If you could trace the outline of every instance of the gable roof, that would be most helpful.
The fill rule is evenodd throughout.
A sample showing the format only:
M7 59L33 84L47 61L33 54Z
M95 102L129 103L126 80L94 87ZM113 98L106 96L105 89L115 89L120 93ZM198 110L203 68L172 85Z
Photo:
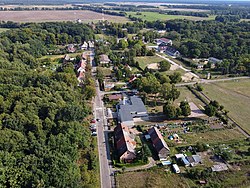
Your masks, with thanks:
M136 155L135 151L135 147L136 143L133 139L132 136L129 131L128 127L124 125L119 125L115 127L114 131L115 135L116 147L119 156L123 155L124 153L128 151Z
M164 38L160 38L161 41L167 43L172 42L172 40L170 39Z
M172 53L173 54L177 52L179 52L179 51L172 47L168 47L170 46L166 47L166 51Z
M117 100L122 99L122 94L112 94L114 95L109 95L109 100Z
M100 55L100 62L103 62L101 61L106 62L110 62L110 61L109 57L105 54L101 54L103 55Z
M170 150L161 134L157 127L151 127L153 128L149 129L148 133L150 136L152 141L155 148L158 153L163 149L165 148L166 150L170 151Z

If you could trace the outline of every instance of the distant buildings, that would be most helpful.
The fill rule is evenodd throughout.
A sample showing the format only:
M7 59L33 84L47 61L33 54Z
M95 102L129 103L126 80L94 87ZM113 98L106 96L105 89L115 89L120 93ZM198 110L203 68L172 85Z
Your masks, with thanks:
M152 127L152 128L148 130L148 134L149 134L154 147L158 154L158 156L160 159L164 159L170 154L170 150L163 137L157 127Z
M144 104L141 99L137 96L130 96L128 97L124 96L122 101L119 102L117 106L118 117L118 121L119 121L124 125L128 126L129 127L133 127L134 125L134 119L132 118L141 118L146 117L148 116L146 108Z
M136 153L135 149L136 147L136 143L134 140L134 135L130 133L129 129L126 125L120 124L119 125L115 127L114 131L115 145L116 150L119 157L120 161L127 162L132 162L136 157Z

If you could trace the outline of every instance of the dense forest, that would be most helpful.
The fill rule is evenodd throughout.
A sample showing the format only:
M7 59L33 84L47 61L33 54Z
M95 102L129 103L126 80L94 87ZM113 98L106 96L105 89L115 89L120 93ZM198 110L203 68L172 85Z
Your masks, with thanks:
M42 67L37 58L46 54L50 49L68 42L75 42L93 38L93 32L88 26L70 23L44 23L42 24L24 24L19 27L0 34L0 136L0 183L1 187L81 187L98 186L97 159L94 146L95 142L91 136L88 126L87 118L91 113L91 107L88 101L90 99L88 94L86 94L84 88L79 87L74 70L73 64L68 64L60 67L56 70L47 69Z

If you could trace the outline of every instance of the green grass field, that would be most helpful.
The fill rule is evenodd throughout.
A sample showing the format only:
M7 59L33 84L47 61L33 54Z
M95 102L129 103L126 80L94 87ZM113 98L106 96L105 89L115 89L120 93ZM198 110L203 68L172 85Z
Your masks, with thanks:
M163 59L157 56L146 56L144 57L135 57L135 61L138 61L141 69L145 69L147 66L148 65L153 63L157 63L163 60Z
M249 108L250 100L250 79L245 79L247 80L232 81L222 82L210 84L205 84L204 87L204 93L213 100L217 100L220 104L224 106L226 110L230 110L228 115L233 119L245 130L249 133L250 133L250 106Z
M0 28L0 33L10 30L7 28Z
M243 134L237 129L222 129L224 130L220 130L208 131L203 133L187 134L179 134L181 138L185 140L187 143L183 145L194 144L198 142L213 144L212 143L226 142L236 140L242 140L245 138Z
M178 87L179 92L180 90L180 95L178 99L174 102L177 104L180 103L180 102L185 100L189 102L194 102L192 103L196 104L197 107L202 108L200 107L206 105L194 95L188 88L184 87Z
M188 16L176 15L172 15L160 14L157 12L141 12L140 11L141 15L137 15L137 12L127 12L127 15L130 15L134 17L140 18L144 20L150 21L163 20L182 19L195 20L193 21L204 20L214 20L215 18L215 16L211 16L207 18L201 17Z

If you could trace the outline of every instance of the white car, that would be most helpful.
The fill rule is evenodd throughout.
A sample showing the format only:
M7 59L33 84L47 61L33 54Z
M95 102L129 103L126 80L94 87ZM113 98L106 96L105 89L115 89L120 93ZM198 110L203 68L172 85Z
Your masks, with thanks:
M91 136L97 136L97 132L93 132L92 131Z

